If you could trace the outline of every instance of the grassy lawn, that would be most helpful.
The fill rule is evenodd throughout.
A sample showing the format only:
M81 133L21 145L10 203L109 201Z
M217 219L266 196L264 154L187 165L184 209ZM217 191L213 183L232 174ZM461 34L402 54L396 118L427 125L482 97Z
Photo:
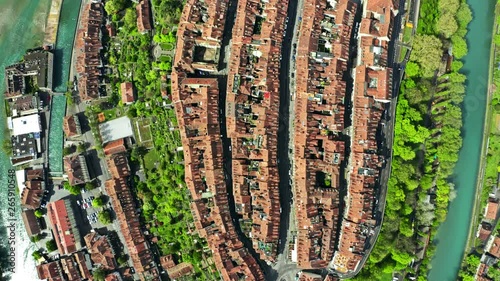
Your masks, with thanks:
M402 62L404 59L406 55L409 50L408 48L403 46L401 49L400 55L399 62Z
M382 276L380 280L385 281L391 281L392 279L392 273L386 273L383 275Z
M150 119L148 118L143 119L139 118L133 120L133 126L137 140L139 143L149 149L153 147L152 136L150 126Z
M106 121L107 121L117 118L117 109L115 108L111 108L113 109L104 110L103 112L106 119Z
M169 56L163 55L159 57L159 61L164 62L171 62L172 60L173 59Z
M152 149L148 151L148 152L144 157L144 161L145 167L147 170L151 170L151 169L155 168L155 163L159 161L159 159L157 153L155 149Z
M413 28L411 27L405 26L404 32L403 35L403 42L405 43L409 43L411 41L412 37L412 32Z
M168 51L173 50L174 46L172 43L161 43L160 46L162 49Z

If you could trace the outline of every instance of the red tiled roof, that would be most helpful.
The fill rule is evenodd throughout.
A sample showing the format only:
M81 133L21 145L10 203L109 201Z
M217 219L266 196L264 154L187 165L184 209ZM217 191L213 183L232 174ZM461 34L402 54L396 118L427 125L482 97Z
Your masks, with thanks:
M497 257L495 258L500 258L500 237L494 237L489 250L488 251L491 255Z
M87 248L90 252L93 263L98 265L105 270L114 270L117 266L114 252L108 239L106 236L102 236L95 232L90 232L92 233L87 234L84 238Z
M138 31L141 32L146 32L152 30L151 21L151 13L150 9L149 0L141 0L137 6L136 5L137 17L137 23Z
M61 266L59 261L53 261L53 262L37 265L37 271L39 280L40 279L46 279L50 281L61 281L65 280Z
M497 216L498 208L499 204L498 203L493 201L489 201L487 204L484 215L486 219L491 220L495 220Z
M39 225L37 217L34 214L34 210L25 210L21 213L23 221L23 222L27 232L30 237L39 234L41 231L40 225Z
M128 104L134 102L135 98L134 100L133 86L132 82L124 82L120 84L120 89L122 101L123 104Z
M106 144L103 148L105 155L110 155L119 153L126 152L126 148L125 146L124 139L118 139L120 140L113 141Z
M109 170L110 171L113 178L119 178L128 176L130 173L130 168L128 162L128 160L126 154L122 153L117 153L107 157L106 160L107 165Z
M79 122L76 115L70 115L63 118L63 130L66 136L70 138L71 137L77 136L81 134L81 132Z
M79 234L78 229L72 226L71 220L73 220L73 213L69 207L69 203L65 200L60 200L53 202L49 202L47 206L47 216L51 225L52 230L58 249L61 254L69 254L76 251L78 248L76 244L79 238Z
M45 182L41 180L30 180L25 183L25 187L22 192L21 195L21 203L23 207L32 209L36 209L40 207L41 201L42 198L45 190Z

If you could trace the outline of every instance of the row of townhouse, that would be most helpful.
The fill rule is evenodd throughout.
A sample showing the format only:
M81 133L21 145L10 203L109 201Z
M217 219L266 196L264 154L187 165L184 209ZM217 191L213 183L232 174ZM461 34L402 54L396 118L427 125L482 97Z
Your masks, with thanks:
M354 80L353 101L353 122L351 140L351 150L348 175L348 189L338 248L332 263L334 269L341 273L347 274L358 270L374 241L375 228L377 224L375 213L377 198L375 190L385 158L378 152L382 148L377 135L381 132L382 117L383 113L388 107L392 97L392 66L388 64L389 42L391 38L394 19L398 12L398 3L393 0L368 0L363 3L361 20L358 33L357 59L353 76Z
M172 74L172 97L180 130L184 154L186 183L192 198L191 208L193 213L197 230L201 237L206 238L216 266L224 280L239 280L245 277L249 280L264 280L263 274L256 261L240 241L231 217L224 171L223 152L219 119L219 106L220 91L218 79L200 77L201 73L217 71L226 14L228 4L228 0L210 0L204 1L188 0L184 8L177 33L178 39Z
M325 268L333 258L339 235L339 225L341 218L341 202L340 193L344 182L346 143L344 135L345 127L346 104L348 99L346 73L348 69L349 51L351 47L351 36L357 5L353 2L346 0L329 1L317 0L305 1L298 39L296 62L297 76L296 85L295 126L295 148L294 152L295 170L294 178L296 203L298 262L299 268Z
M227 137L231 139L233 188L237 213L243 217L240 221L245 234L252 239L253 248L260 254L262 259L272 262L276 260L280 215L278 161L277 154L280 98L279 83L279 75L283 37L287 8L287 1L270 0L272 1L248 0L238 2L235 24L232 31L231 54L229 61L226 106Z

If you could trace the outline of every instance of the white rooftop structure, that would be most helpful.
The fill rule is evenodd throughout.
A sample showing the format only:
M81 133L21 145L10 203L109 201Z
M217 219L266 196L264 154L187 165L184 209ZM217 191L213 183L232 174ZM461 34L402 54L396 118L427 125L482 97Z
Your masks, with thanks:
M128 117L124 116L104 123L99 126L100 132L102 138L103 144L113 141L129 137L133 137L134 135L131 121Z
M15 174L16 176L17 185L19 192L19 194L20 196L25 187L26 178L26 174L24 169L22 170L16 170Z
M40 116L37 114L31 114L33 115L28 115L20 117L14 118L12 120L12 135L15 136L32 133L40 133L41 131L41 127Z

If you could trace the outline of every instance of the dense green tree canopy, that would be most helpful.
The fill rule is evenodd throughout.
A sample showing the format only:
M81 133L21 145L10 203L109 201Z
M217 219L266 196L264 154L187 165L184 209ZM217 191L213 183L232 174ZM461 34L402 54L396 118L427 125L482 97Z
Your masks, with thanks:
M48 252L51 252L57 250L57 245L55 241L56 240L50 240L46 242L46 248Z
M111 214L109 210L104 210L100 212L99 212L97 216L99 221L103 224L106 225L111 223L112 221Z
M421 71L421 75L424 77L432 77L434 73L439 67L441 59L443 53L441 41L437 37L430 35L416 35L413 41L413 49L410 56L410 60L415 62L419 64Z
M107 0L105 4L105 11L110 15L116 14L117 13L125 8L125 5L127 0Z

